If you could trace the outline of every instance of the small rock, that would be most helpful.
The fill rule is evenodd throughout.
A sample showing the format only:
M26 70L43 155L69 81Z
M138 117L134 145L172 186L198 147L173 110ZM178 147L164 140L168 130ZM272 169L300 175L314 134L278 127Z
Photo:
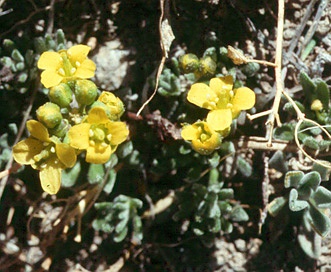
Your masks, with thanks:
M246 251L247 247L246 246L246 241L242 239L237 239L234 243L236 248L241 252L242 252Z

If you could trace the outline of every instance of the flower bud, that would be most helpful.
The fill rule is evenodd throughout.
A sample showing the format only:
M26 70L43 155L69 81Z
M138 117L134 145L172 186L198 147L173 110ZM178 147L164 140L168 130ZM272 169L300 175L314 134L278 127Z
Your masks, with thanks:
M107 106L107 110L106 111L109 118L114 121L119 119L124 112L124 105L122 101L112 93L104 91L104 93L103 91L97 100L103 103Z
M81 105L89 105L93 103L94 102L97 95L97 87L92 81L86 80L77 80L75 86L75 95L77 102Z
M193 54L189 53L191 54L186 54L180 57L179 62L180 62L180 66L184 73L189 73L193 72L197 70L199 66L199 60L197 56Z
M312 103L311 106L311 110L315 111L319 111L323 109L323 105L321 101L319 99L315 99Z
M68 84L64 83L60 83L60 84L51 88L49 92L49 97L50 101L58 105L62 108L68 107L72 101L72 95L73 93L71 89Z
M62 119L62 120L58 125L51 129L49 129L50 134L60 138L64 137L69 129L69 123L67 119Z
M53 128L58 125L59 125L62 119L62 115L60 111L60 107L54 103L48 102L38 108L36 112L37 116L37 119L48 128Z
M208 77L206 78L213 76L215 73L217 66L215 62L210 56L207 56L200 59L199 70L197 74L195 75L198 77Z

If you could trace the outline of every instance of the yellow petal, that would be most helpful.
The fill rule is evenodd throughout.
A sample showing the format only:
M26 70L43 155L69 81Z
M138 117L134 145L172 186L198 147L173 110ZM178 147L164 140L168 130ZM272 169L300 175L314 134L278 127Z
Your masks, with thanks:
M198 140L192 140L192 146L194 150L203 155L208 155L218 148L219 148L222 142L222 137L217 133L213 133L209 139L207 141L203 142L202 142Z
M28 138L16 144L13 148L13 156L15 160L16 161L21 164L28 165L34 163L33 157L41 152L44 148L44 147L41 141L32 138Z
M113 152L110 146L109 145L106 147L102 147L99 145L94 145L96 146L91 146L87 148L86 158L86 162L90 163L101 164L106 163L109 159L111 155Z
M77 157L76 156L75 150L70 146L68 144L62 143L58 143L60 144L56 144L56 152L57 156L62 163L67 167L70 168L74 166L76 162Z
M224 96L224 92L228 93L232 90L233 84L233 77L231 76L224 76L226 77L212 78L210 81L209 85L212 90L218 95L223 94Z
M104 109L100 107L93 107L89 112L88 117L87 119L88 123L93 124L104 124L110 122Z
M49 134L47 128L41 123L35 120L29 120L26 125L29 132L30 132L31 136L41 141L42 142L50 142Z
M209 112L207 116L207 122L210 127L214 130L216 131L220 131L225 129L231 126L232 120L232 114L230 109L221 109L217 110L214 110Z
M69 138L70 142L70 146L81 150L86 149L89 145L89 134L90 126L92 126L88 123L83 123L81 124L76 125L72 127L71 127L68 133Z
M58 73L53 70L46 70L42 72L41 77L41 82L45 87L46 88L50 88L59 85L63 79L63 77L58 74Z
M191 86L190 92L189 90L187 97L188 101L200 107L208 109L215 109L217 101L218 98L216 94L210 87L205 84L201 83L196 83Z
M255 103L255 93L250 89L246 87L242 87L235 90L235 94L233 98L232 103L234 107L235 108L239 110L245 110L249 109L253 107Z
M62 64L62 59L59 53L55 52L44 52L40 57L37 65L39 69L51 69L56 70L60 68Z
M92 60L86 59L77 69L74 75L75 76L81 78L89 78L93 77L95 72L96 66L94 62Z
M82 63L86 58L91 48L89 46L83 45L77 45L73 46L67 50L67 54L71 62L74 64L77 62Z
M110 145L117 145L125 141L127 138L129 134L129 131L125 123L123 122L110 122L105 125L108 130L108 134L109 133L112 135L110 143L112 144Z
M55 162L55 160L48 160L45 168L42 168L39 174L41 185L43 190L48 193L51 194L56 194L59 190L61 186L61 170L60 164Z
M195 127L191 125L187 125L185 126L184 126L181 132L181 135L183 139L189 141L197 138L198 136L198 132L196 128L197 127Z

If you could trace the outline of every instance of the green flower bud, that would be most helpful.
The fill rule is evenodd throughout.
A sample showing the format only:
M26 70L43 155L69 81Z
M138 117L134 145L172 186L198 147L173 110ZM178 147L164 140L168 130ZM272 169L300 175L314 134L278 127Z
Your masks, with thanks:
M184 73L191 73L197 70L199 66L199 60L197 56L193 54L189 53L191 54L186 54L180 57L179 62L180 66Z
M73 93L71 89L68 84L64 83L62 83L58 85L51 88L48 95L51 102L52 102L58 105L62 108L68 107L72 101L73 99L72 97Z
M50 134L55 136L61 138L65 136L69 129L69 123L67 119L62 119L62 120L58 125L51 129L49 129Z
M59 125L62 119L62 115L60 111L60 107L54 103L48 102L38 108L36 112L37 116L37 119L42 123L48 128L53 128L58 125Z
M123 102L117 97L113 94L114 93L103 91L97 100L103 103L107 106L109 113L109 118L115 121L116 120L118 120L124 112L125 111Z
M77 80L75 86L75 95L77 102L81 105L88 105L92 104L95 100L97 95L97 87L92 81L86 80Z
M197 77L204 77L208 78L214 75L217 67L217 65L210 56L206 56L201 59L200 60L199 68L197 73L196 74Z

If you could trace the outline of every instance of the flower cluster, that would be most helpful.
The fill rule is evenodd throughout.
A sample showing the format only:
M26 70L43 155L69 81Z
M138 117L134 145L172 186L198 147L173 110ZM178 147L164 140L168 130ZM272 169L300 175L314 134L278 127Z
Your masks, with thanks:
M50 101L39 107L36 112L38 120L28 120L27 126L30 136L16 144L13 148L13 157L19 164L30 165L35 169L40 171L39 176L43 190L50 194L56 194L61 186L61 173L63 169L74 167L77 160L77 155L86 150L85 160L89 163L99 164L106 163L110 158L111 154L115 152L118 145L125 141L128 136L129 132L125 123L119 120L124 111L124 106L121 100L112 93L104 91L99 95L99 91L96 85L88 79L94 76L96 66L93 61L87 58L90 48L84 45L76 45L67 50L62 50L58 52L44 52L38 62L38 67L44 70L41 75L41 81L44 86L49 89L48 94Z
M255 103L255 93L250 89L244 86L233 90L233 80L232 76L212 78L209 83L209 86L204 83L196 83L192 85L187 97L188 101L202 108L208 109L209 111L205 121L198 121L192 125L187 124L183 127L181 135L186 140L192 142L192 148L201 154L206 155L211 153L216 149L220 147L223 138L229 134L232 121L237 118L242 110L246 110L252 108Z

